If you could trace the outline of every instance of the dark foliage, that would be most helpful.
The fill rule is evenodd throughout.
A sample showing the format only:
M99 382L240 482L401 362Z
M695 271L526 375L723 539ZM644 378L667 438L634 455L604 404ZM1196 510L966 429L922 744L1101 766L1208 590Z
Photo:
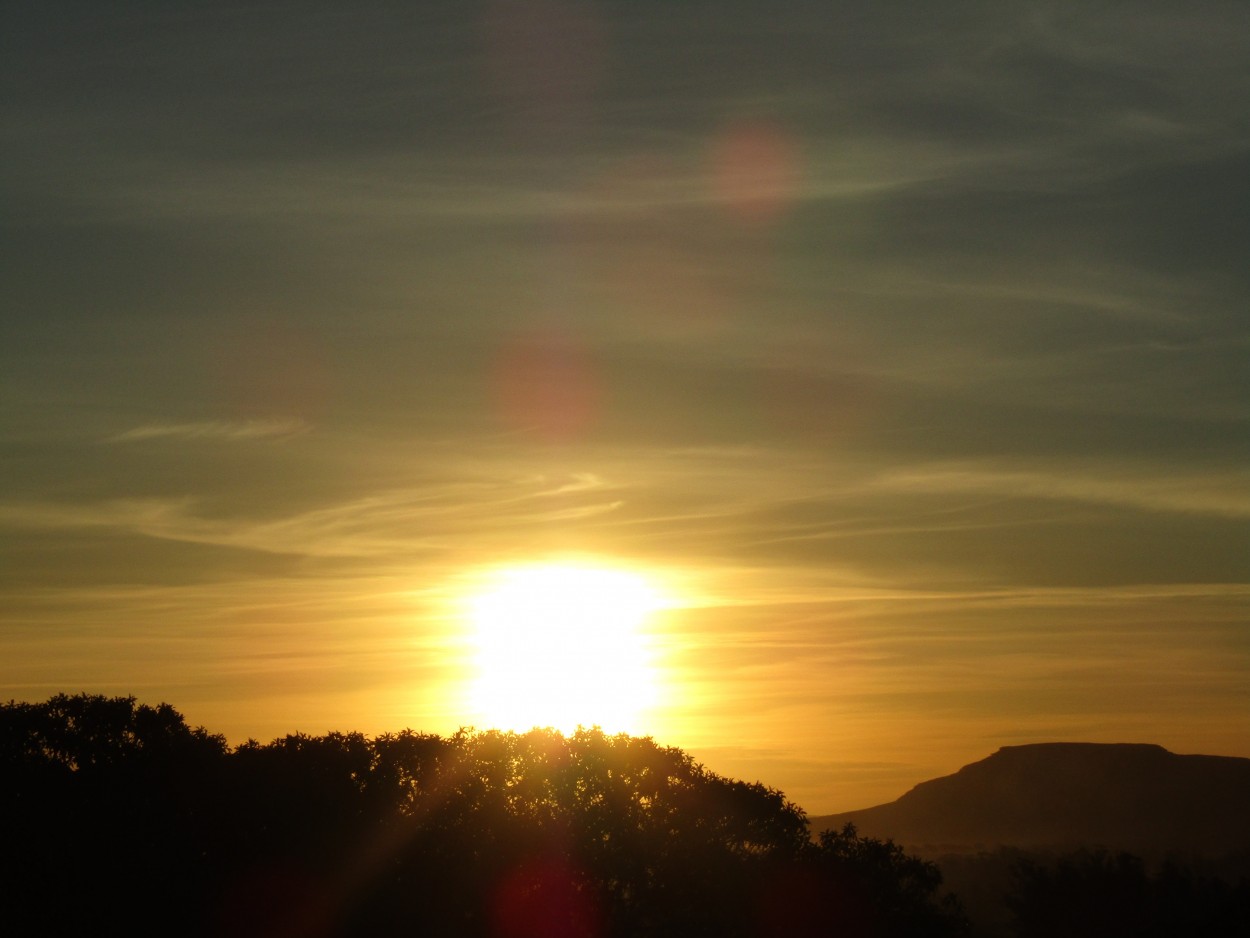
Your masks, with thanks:
M222 738L188 726L173 707L140 705L133 699L78 695L0 707L0 826L6 930L12 934L152 934L257 936L420 935L580 938L584 936L939 936L963 934L964 921L954 906L938 901L937 869L889 844L857 836L853 827L810 841L804 814L777 790L716 776L681 751L640 738L582 729L568 737L552 731L459 733L448 738L407 732L370 738L360 734L292 735L264 745L251 741L231 751Z
M1014 888L1007 901L1015 917L1014 928L1019 938L1040 938L1058 935L1097 938L1198 938L1243 934L1250 919L1250 882L1243 880L1236 885L1214 878L1200 876L1173 862L1165 862L1157 873L1150 874L1141 858L1125 853L1112 853L1102 850L1082 850L1052 859L1022 858L1013 868Z

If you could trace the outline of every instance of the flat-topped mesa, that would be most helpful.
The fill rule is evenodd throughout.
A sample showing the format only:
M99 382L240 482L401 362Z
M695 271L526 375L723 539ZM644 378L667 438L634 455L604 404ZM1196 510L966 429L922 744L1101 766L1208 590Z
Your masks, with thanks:
M1002 746L985 761L996 757L1031 756L1037 754L1067 752L1076 755L1111 756L1115 754L1130 754L1144 755L1148 753L1165 756L1175 755L1161 745L1150 743L1106 743L1084 742L1044 742Z
M1250 759L1202 755L1179 755L1153 744L1112 744L1059 742L1006 746L950 775L921 782L893 803L812 820L814 830L854 823L863 834L891 838L910 847L945 846L962 851L1000 845L1063 847L1084 844L1154 853L1175 850L1217 855L1250 848Z

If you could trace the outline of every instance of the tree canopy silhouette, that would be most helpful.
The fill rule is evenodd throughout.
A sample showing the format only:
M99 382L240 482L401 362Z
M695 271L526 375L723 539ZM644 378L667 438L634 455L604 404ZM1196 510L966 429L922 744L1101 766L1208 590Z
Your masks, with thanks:
M0 707L0 813L6 844L0 872L10 900L7 915L31 934L350 935L578 936L957 935L965 929L957 908L940 898L937 868L848 828L811 841L803 811L772 787L716 776L683 752L644 738L580 728L576 733L463 731L448 737L406 731L369 738L359 733L298 734L229 748L222 737L188 725L173 707L139 705L134 698L60 695L42 703L11 703Z

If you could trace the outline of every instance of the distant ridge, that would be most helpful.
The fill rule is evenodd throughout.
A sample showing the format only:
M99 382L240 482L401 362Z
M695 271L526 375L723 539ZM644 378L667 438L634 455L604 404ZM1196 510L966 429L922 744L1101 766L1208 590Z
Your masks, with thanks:
M870 808L810 819L814 832L853 823L862 834L893 840L914 849L966 852L1003 845L1026 847L1063 847L1085 844L1152 854L1173 850L1210 855L1250 852L1250 758L1175 754L1155 744L1046 743L1003 747L987 758L965 766L954 774L922 782L894 802Z

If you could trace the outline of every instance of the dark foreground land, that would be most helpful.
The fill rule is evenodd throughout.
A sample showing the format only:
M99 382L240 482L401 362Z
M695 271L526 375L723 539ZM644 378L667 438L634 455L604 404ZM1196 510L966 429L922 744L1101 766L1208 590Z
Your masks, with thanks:
M1043 743L1005 747L951 775L922 782L891 804L809 820L814 830L841 829L851 823L862 835L893 840L909 851L939 864L947 887L958 895L978 935L1220 934L1217 924L1232 915L1236 884L1250 878L1250 759L1204 755L1178 755L1154 744Z
M133 699L77 695L0 706L0 870L5 934L302 936L403 935L580 938L594 936L940 936L969 934L970 926L954 899L944 894L937 866L847 827L812 838L803 812L775 789L714 775L678 749L660 747L649 739L582 730L568 737L551 731L426 734L293 736L229 748L222 737L190 727L172 706L142 706ZM1162 879L1128 858L1089 854L1084 865L1014 863L1014 928L1020 935L1231 935L1250 918L1250 888L1174 870ZM1076 924L1045 917L1058 898L1082 913ZM1145 925L1122 918L1132 903L1152 913Z

